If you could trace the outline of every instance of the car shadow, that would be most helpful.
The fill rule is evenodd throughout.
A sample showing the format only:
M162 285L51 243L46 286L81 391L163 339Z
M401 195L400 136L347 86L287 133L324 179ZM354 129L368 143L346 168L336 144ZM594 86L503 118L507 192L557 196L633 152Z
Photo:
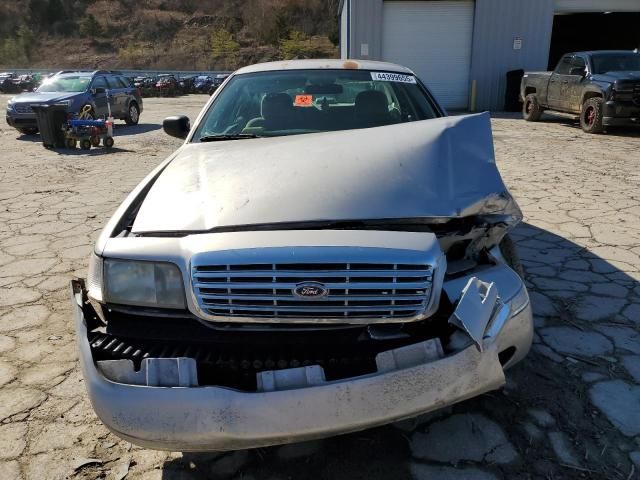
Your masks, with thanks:
M128 125L120 123L116 123L114 126L114 137L119 136L125 136L136 135L154 131L158 130L162 128L162 124L151 123L147 123L135 125Z
M26 142L41 142L41 138L39 134L19 134L19 136L15 138L17 139L15 140Z
M111 155L109 154L128 152L132 152L132 150L125 149L115 146L108 149L101 146L93 147L89 150L85 150L78 148L74 149L62 148L48 149L62 156L65 155L78 156L83 155L94 156Z
M629 442L612 424L613 420L589 400L595 385L606 387L617 382L633 385L634 380L616 358L640 352L639 313L632 319L629 312L640 312L640 282L617 267L614 263L561 236L530 224L521 224L512 233L524 267L534 314L536 333L531 351L525 359L507 372L507 382L504 387L445 409L391 425L312 442L225 453L186 453L163 463L163 480L219 478L264 478L325 479L454 478L453 464L479 469L500 478L574 478L577 471L586 479L611 478L612 471L629 473L631 465L627 454L617 455L611 446ZM575 452L575 468L558 459L550 440L553 433L567 439L566 451ZM497 450L516 459L501 464L488 454ZM546 424L530 412L545 412ZM288 414L273 407L274 414ZM475 427L480 419L485 427ZM448 455L459 460L443 460Z

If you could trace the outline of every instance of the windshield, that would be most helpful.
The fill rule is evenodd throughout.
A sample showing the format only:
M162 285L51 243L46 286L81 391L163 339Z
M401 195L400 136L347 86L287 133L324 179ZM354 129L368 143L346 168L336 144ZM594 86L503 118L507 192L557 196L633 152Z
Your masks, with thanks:
M360 70L291 70L235 75L220 93L206 113L193 139L224 135L276 136L364 128L429 119L440 116L427 94L418 84L414 76L401 74Z
M623 53L619 54L594 55L592 58L594 73L599 74L615 71L640 71L640 54L630 53L626 54Z
M63 92L67 93L76 92L82 92L86 90L91 80L91 77L85 76L66 76L64 77L55 77L47 80L36 90L39 92Z

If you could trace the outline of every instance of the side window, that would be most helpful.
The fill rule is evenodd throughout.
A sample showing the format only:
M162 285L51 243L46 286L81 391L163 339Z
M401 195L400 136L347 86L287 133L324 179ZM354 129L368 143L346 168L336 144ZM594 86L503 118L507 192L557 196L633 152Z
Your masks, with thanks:
M577 68L584 72L586 65L584 58L577 56L575 56L572 61L571 69L575 69Z
M118 89L123 88L119 82L117 77L111 75L111 76L106 77L106 80L108 84L110 89Z
M96 77L93 82L91 88L101 88L108 89L109 87L104 77L100 76L101 77Z
M570 71L572 58L571 55L564 55L566 56L562 57L555 70L555 73L559 74L568 75Z
M129 88L131 85L131 81L125 77L119 76L117 77L115 77L120 84L121 86L121 88Z

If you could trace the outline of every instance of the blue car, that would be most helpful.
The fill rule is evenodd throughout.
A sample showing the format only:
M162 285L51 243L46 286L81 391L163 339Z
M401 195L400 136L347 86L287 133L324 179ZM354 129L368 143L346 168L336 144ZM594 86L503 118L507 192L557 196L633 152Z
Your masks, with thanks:
M49 104L66 104L69 114L78 114L89 105L90 117L99 118L107 116L110 108L112 116L116 119L124 120L127 125L136 125L139 121L140 115L143 109L143 102L139 89L135 88L127 78L117 72L100 70L92 72L82 71L63 71L47 79L35 91L21 94L14 97L8 101L6 113L6 120L8 124L24 134L36 134L38 130L35 114L32 109L32 105Z
M212 77L208 75L201 75L196 77L194 81L194 85L193 86L196 93L207 93L213 83Z

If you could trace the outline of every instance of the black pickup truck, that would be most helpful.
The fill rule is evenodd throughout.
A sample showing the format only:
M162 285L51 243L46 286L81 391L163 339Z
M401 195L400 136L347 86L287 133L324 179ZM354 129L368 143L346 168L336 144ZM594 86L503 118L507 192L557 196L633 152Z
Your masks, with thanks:
M526 72L521 83L520 96L523 102L523 116L526 121L538 121L545 110L551 110L579 115L581 128L588 133L600 133L608 126L640 125L640 54L636 51L591 51L564 54L553 72Z

